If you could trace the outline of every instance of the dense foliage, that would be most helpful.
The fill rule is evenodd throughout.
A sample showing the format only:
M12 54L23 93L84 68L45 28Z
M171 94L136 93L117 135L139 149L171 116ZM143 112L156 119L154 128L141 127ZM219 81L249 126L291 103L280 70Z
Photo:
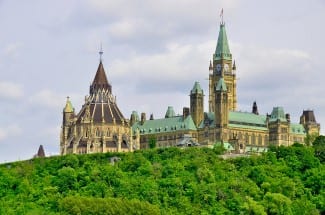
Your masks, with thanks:
M325 171L324 160L320 161L319 144L315 155L314 148L296 144L291 147L284 147L272 148L269 152L262 155L223 160L218 155L221 149L195 148L181 149L177 148L153 149L122 154L115 153L83 155L69 155L60 157L42 158L27 161L0 165L0 214L149 214L296 214L318 214L325 211ZM110 161L113 156L117 156L121 159L114 164Z

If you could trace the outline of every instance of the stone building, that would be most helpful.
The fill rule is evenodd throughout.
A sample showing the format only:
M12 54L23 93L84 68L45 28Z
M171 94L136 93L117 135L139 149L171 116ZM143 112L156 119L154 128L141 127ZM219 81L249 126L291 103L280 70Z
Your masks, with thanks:
M299 123L291 123L290 114L286 113L283 108L278 106L274 107L270 114L263 115L259 114L257 103L253 102L252 111L248 112L237 111L237 87L236 82L237 68L229 46L226 32L225 23L221 22L216 48L209 65L208 112L204 112L204 93L199 82L195 82L193 87L190 91L190 107L184 107L182 113L177 115L172 106L168 107L164 118L154 119L152 114L147 120L145 113L141 113L140 118L137 111L133 111L129 120L124 118L116 103L116 99L112 94L112 87L108 81L101 59L94 80L90 87L89 96L85 98L85 103L77 115L68 97L63 113L63 119L60 142L61 155L72 153L116 152L130 152L134 150L152 147L167 147L176 146L180 147L199 146L211 147L219 143L229 151L240 153L249 152L261 152L266 151L269 145L283 146L289 146L296 142L303 143L306 136L314 133L319 134L320 126L317 122L313 110L304 110Z
M152 119L146 120L145 113L141 113L141 121L136 110L131 115L131 123L133 134L140 132L140 148L145 148L149 147L149 142L155 139L157 147L163 147L176 146L186 137L187 139L191 138L201 146L212 146L215 144L221 144L228 149L239 153L252 151L261 152L267 150L267 146L272 145L281 146L279 145L289 146L296 142L303 143L307 134L315 133L319 134L320 126L316 121L313 111L310 110L304 111L300 119L300 123L293 123L290 119L290 114L284 112L283 107L274 107L271 114L261 115L259 114L256 102L253 102L252 112L243 112L237 111L237 95L236 76L237 70L235 62L232 57L229 46L225 27L225 23L221 23L216 49L209 66L209 79L208 112L204 112L204 93L199 83L195 82L193 88L190 92L190 108L184 107L182 115L175 115L174 110L169 106L165 118L161 119Z
M60 141L60 151L61 155L74 153L76 154L106 152L130 152L139 147L140 136L136 134L133 135L129 124L129 120L125 119L118 107L115 98L112 93L112 87L107 78L101 58L100 62L94 79L90 87L89 94L85 99L85 102L80 111L76 114L71 102L68 96L63 112L63 120ZM134 135L134 139L130 137Z

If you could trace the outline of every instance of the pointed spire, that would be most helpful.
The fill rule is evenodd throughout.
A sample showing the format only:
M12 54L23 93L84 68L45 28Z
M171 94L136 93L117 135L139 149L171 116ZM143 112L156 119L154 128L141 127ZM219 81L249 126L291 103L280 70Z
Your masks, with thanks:
M218 37L217 45L214 56L216 57L214 58L218 60L220 59L224 59L231 60L232 56L230 52L228 41L225 28L225 24L223 23L221 23Z
M213 70L213 66L211 61L210 59L209 70L212 71Z
M71 102L69 98L69 97L68 95L66 102L66 104L64 110L65 113L70 113L74 112L74 109Z
M90 94L96 93L98 89L102 89L107 90L111 93L111 86L108 81L107 78L102 62L102 55L103 53L102 46L99 52L100 56L100 61L95 77L91 86L90 87Z
M42 145L40 145L37 153L36 157L45 157L45 154L44 149Z
M236 66L235 59L233 65L232 69L235 70L236 70Z

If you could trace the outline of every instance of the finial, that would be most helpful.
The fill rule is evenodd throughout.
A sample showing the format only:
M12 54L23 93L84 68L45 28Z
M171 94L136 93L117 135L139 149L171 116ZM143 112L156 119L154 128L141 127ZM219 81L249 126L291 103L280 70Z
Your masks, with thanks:
M70 98L69 96L66 97L67 99L68 102Z
M233 70L236 70L236 66L235 59L233 65Z
M224 21L223 12L223 7L220 14L221 20L221 24L224 25Z
M102 42L100 45L100 49L99 53L100 57L100 62L102 62L103 49L102 48Z

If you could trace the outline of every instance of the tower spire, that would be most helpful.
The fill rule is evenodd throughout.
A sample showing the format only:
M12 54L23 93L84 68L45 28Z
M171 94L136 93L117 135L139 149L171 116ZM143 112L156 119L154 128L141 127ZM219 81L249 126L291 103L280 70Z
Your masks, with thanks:
M225 24L223 20L223 9L222 11L222 20L220 26L219 34L218 37L217 46L215 51L214 58L217 60L223 59L230 60L232 59L232 56L229 47L225 26Z

